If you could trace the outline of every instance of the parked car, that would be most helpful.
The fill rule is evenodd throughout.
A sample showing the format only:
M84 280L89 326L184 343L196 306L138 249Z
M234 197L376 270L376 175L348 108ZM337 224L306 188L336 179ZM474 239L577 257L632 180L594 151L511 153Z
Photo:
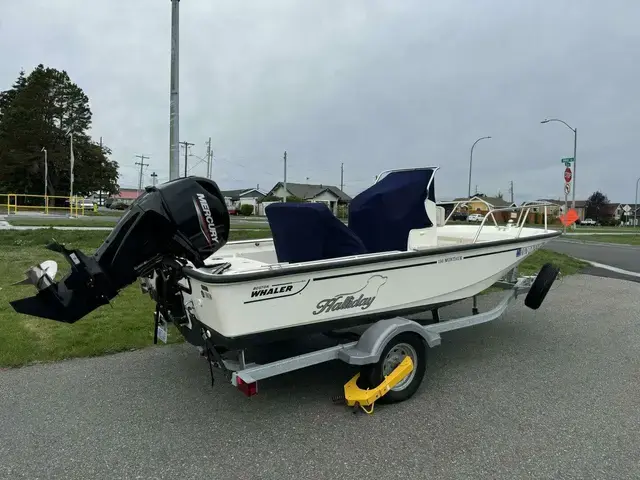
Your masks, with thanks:
M85 199L80 200L76 203L74 203L74 207L76 206L79 208L92 209L94 205L95 202L91 199L87 198L83 198ZM70 199L65 199L64 203L65 207L69 207L70 203Z
M454 221L466 221L468 216L466 213L462 212L454 212L451 217L451 220Z
M485 215L479 214L471 214L467 217L467 221L472 222L480 222L483 220L484 216Z
M580 223L580 225L584 225L595 226L597 225L597 222L595 220L589 218L582 220Z

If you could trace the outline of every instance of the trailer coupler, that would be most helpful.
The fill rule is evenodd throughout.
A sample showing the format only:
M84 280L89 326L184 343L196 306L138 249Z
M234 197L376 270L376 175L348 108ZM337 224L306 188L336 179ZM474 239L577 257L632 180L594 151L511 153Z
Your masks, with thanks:
M365 412L369 414L373 414L374 404L376 401L387 393L401 381L410 374L413 369L413 363L410 357L406 356L394 370L376 387L369 389L362 389L358 387L357 382L360 376L360 372L344 385L344 396L347 406L358 408L359 407Z

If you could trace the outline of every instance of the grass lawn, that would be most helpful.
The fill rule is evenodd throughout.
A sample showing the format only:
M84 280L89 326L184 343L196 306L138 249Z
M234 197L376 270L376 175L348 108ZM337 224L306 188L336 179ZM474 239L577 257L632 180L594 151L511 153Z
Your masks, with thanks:
M572 237L572 241L596 242L607 243L611 243L631 245L640 245L640 231L638 235L608 235L604 234L594 235L589 235Z
M105 216L121 217L126 212L126 210L121 210L111 209L104 211L105 210L100 210L96 212L93 212L95 211L86 208L84 214L88 216L98 216L96 217Z
M10 225L17 226L33 226L56 227L64 226L67 227L113 227L120 218L107 219L98 217L94 219L70 218L22 218L14 219L10 218L6 220ZM234 225L237 222L231 219L232 230L244 228L259 229L269 229L268 224L260 222L251 222L249 221L241 222L241 226Z
M635 228L631 226L619 227L582 227L578 226L575 231L576 233L590 233L599 234L614 233L631 233L636 232L640 233L640 228L637 227ZM569 233L574 232L574 230L568 227L567 232Z
M112 307L104 306L72 325L65 324L15 313L9 304L11 300L34 294L35 290L31 285L11 286L13 282L21 280L27 268L46 259L54 259L59 255L43 248L52 238L71 247L81 248L87 253L92 253L102 242L108 233L104 231L64 231L49 229L32 231L0 231L0 349L0 367L12 367L31 363L52 361L75 357L93 356L150 346L153 341L153 302L148 296L141 294L137 282L123 290L112 302ZM561 268L563 275L577 273L584 264L568 256L544 250L538 250L521 264L520 271L524 274L536 273L545 262L552 262ZM263 231L236 230L231 232L231 240L268 237L271 233ZM168 343L182 342L181 336L171 327ZM58 258L61 269L67 262ZM58 280L64 272L59 272Z
M96 220L84 219L60 218L53 219L47 218L21 218L19 219L8 219L7 222L13 226L33 226L56 227L114 227L117 222L117 219L110 220L108 219L100 219Z

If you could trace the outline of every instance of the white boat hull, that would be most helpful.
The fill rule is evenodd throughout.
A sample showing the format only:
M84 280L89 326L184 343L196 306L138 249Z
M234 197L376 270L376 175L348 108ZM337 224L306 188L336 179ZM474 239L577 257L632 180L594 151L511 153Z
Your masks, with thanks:
M345 266L257 280L227 283L210 283L190 276L191 294L183 293L185 305L192 305L193 312L200 322L221 337L230 339L286 329L293 329L325 323L338 325L344 321L364 323L399 314L457 301L476 295L492 285L549 239L545 238L523 238L517 244L477 245L478 248L453 251L449 248L446 253L429 252L410 258L382 261L355 266Z

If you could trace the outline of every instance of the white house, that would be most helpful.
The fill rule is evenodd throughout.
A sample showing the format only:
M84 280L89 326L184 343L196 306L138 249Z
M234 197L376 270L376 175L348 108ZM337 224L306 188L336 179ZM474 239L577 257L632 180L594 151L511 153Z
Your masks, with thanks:
M261 192L256 188L251 188L247 189L240 189L224 191L221 192L225 199L228 208L237 209L246 204L252 205L254 214L258 214L258 202L265 197L265 194Z
M309 202L320 202L324 203L337 215L338 205L343 204L347 204L351 201L351 197L335 186L318 184L303 184L287 182L287 196L292 196L297 197ZM285 191L283 182L279 182L268 192L267 197L272 196L283 198L285 194Z

